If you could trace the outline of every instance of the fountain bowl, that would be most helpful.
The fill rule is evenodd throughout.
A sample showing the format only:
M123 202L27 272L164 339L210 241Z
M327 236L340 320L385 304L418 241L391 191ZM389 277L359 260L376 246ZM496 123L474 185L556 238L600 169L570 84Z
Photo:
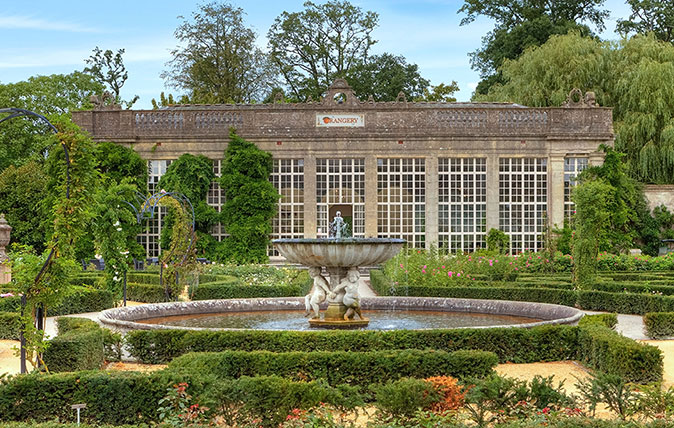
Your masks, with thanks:
M277 239L272 241L279 253L285 257L288 262L296 263L306 266L320 266L329 268L374 266L383 263L397 254L406 242L404 239L384 238L306 238L302 239Z

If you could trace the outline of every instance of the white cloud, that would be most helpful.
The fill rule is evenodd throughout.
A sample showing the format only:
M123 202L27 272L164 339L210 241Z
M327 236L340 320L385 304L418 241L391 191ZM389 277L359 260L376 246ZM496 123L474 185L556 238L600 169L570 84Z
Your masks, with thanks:
M79 24L75 23L37 18L26 16L12 15L14 16L0 16L0 29L24 29L50 31L81 32L91 33L94 32L100 32L96 28L83 26Z

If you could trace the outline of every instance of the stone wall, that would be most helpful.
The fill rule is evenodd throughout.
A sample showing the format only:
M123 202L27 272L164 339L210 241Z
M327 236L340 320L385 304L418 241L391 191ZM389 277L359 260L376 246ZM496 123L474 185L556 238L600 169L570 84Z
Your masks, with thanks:
M651 210L660 205L665 205L671 213L674 211L674 185L646 185L644 188L644 192Z

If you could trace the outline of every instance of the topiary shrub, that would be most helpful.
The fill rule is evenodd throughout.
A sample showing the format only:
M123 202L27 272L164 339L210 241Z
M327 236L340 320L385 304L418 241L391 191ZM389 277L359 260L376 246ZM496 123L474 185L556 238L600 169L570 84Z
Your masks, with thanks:
M19 340L22 325L19 313L13 312L0 312L0 340Z
M643 319L647 336L656 339L674 336L674 312L651 312L644 315Z
M603 326L612 329L616 326L618 322L617 318L617 314L614 313L610 314L604 314L586 315L582 317L578 324L578 325L582 327L587 326Z
M49 341L49 345L43 355L43 360L51 372L55 372L100 369L103 364L105 356L104 347L104 337L102 329L94 321L84 318L62 317L57 319L59 335Z

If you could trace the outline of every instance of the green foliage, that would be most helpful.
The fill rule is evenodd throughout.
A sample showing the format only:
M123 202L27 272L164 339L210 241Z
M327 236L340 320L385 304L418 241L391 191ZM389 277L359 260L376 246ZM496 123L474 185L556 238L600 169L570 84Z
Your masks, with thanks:
M653 33L656 38L665 42L670 42L674 41L674 13L671 6L671 2L664 0L628 0L627 3L631 8L632 12L629 18L625 20L618 20L616 30L625 35L632 32L639 34L644 34Z
M32 374L10 378L0 382L0 413L2 421L30 421L39 422L57 420L64 422L75 421L76 415L69 406L64 404L87 403L87 409L81 413L82 421L94 424L110 424L114 425L148 423L158 420L157 404L164 395L166 388L176 380L162 372L149 374L136 372L109 372L97 370L72 373L61 373L52 375Z
M334 386L345 384L365 386L376 383L396 380L404 377L425 378L433 376L448 375L459 378L474 377L484 377L490 374L498 362L498 357L491 352L463 350L449 353L437 350L402 350L400 351L378 351L362 352L342 351L330 352L326 351L304 352L300 351L277 353L266 351L226 351L218 353L189 353L173 360L170 364L170 369L186 373L211 374L221 379L236 378L243 376L265 376L274 375L295 380L311 381L321 379Z
M13 229L11 235L11 243L17 243L30 246L39 251L45 250L45 237L47 228L46 217L43 211L44 207L42 203L44 196L43 192L47 184L48 178L41 163L31 160L18 167L11 165L4 169L0 174L0 213L4 213L8 222Z
M388 53L358 59L346 72L346 78L358 98L362 101L367 101L370 96L377 102L396 101L398 94L402 91L409 99L422 97L430 82L421 76L417 64L408 64L405 58Z
M92 94L100 93L104 88L90 76L84 73L76 71L67 75L58 74L31 77L26 81L4 84L0 84L0 104L4 107L13 107L27 109L43 115L52 115L65 114L75 110L92 108L89 98ZM0 172L10 165L20 166L31 157L39 159L51 143L50 131L43 123L25 119L14 119L2 123L0 135Z
M500 362L520 362L553 361L575 358L578 332L577 327L565 326L541 326L528 329L497 328L479 329L449 329L382 331L314 331L309 332L287 331L195 331L171 330L132 331L125 336L129 353L143 363L155 364L168 362L177 357L188 352L219 352L224 350L285 352L300 351L342 351L363 352L408 349L432 349L450 352L461 350L477 350L493 352L498 355Z
M136 237L139 230L136 217L126 202L134 200L135 187L124 182L120 184L113 184L101 189L96 193L94 211L95 221L92 222L93 235L97 253L101 255L105 261L106 289L110 291L117 299L121 299L124 276L129 269L131 249L136 249Z
M79 240L86 236L86 232L92 217L93 196L97 186L97 174L95 168L94 145L90 137L85 134L74 124L63 118L56 118L51 121L59 131L54 138L54 143L58 143L67 148L69 155L69 163L67 169L63 150L57 149L51 150L47 165L47 169L50 179L49 187L52 191L51 198L46 200L52 205L53 228L50 247L54 246L58 257L74 258L77 245ZM65 197L68 184L67 175L70 177L69 197Z
M222 223L230 236L224 240L221 249L222 258L234 263L265 263L268 258L266 251L271 227L271 220L275 214L279 196L269 179L272 169L272 159L270 154L259 149L253 144L238 136L232 129L229 143L225 155L220 182L226 194L226 201L222 209Z
M195 156L187 153L182 155L170 165L158 184L158 188L171 192L180 193L188 199L194 208L195 220L195 229L197 233L199 243L207 243L211 239L210 232L210 227L218 221L219 215L215 209L207 204L207 196L211 183L216 179L213 170L213 162L203 155ZM166 218L164 227L162 231L162 248L168 248L171 240L171 227L174 222L175 213L171 211ZM205 257L215 258L211 248ZM205 250L205 245L200 245L200 250Z
M674 312L649 312L644 315L643 319L645 326L647 336L654 339L658 339L666 337L674 336Z
M475 20L477 16L483 15L495 21L495 28L483 38L483 47L471 54L472 68L479 71L484 80L478 87L478 93L486 94L490 86L503 80L498 70L505 61L517 59L527 48L543 45L554 34L565 34L572 30L579 31L586 35L592 34L584 22L592 23L601 31L604 26L604 21L608 16L608 11L599 9L605 0L591 0L587 1L569 0L552 4L528 1L465 0L464 4L458 11L467 15L461 20L461 25L469 24Z
M562 36L554 36L542 46L527 51L516 60L505 61L500 70L503 75L503 84L492 87L486 99L494 101L510 101L532 106L558 106L564 102L570 90L575 87L583 91L594 91L599 105L612 107L616 134L616 150L626 154L629 175L646 183L671 183L674 176L674 157L672 151L674 134L671 130L674 107L670 101L674 89L674 46L656 39L652 34L644 36L640 35L616 43L602 42L573 33Z
M113 103L118 104L124 104L129 110L139 98L138 94L130 101L122 101L120 95L120 91L128 78L128 73L124 65L122 56L126 50L120 48L116 54L109 50L102 51L98 46L95 47L91 56L84 61L89 66L84 69L84 72L90 74L97 82L110 88L113 96Z
M267 56L256 44L256 33L243 24L243 10L226 3L211 2L200 5L198 11L191 14L191 20L181 17L182 22L173 34L181 45L171 51L172 59L166 65L170 68L161 74L167 85L187 92L189 100L193 103L248 103L262 100L267 92L274 86L275 74Z
M192 300L230 299L241 298L276 297L303 296L308 291L306 287L302 287L298 285L242 285L239 280L233 278L233 280L203 284L197 286L193 285L189 290L189 294Z
M341 411L353 411L356 406L363 405L363 401L356 389L343 385L337 388L332 387L321 381L303 382L295 382L274 376L262 377L243 377L236 380L221 381L214 385L210 401L214 402L218 408L235 409L238 417L248 421L254 420L257 426L266 427L278 427L294 409L304 410L316 407L322 403L326 403L334 406Z
M13 312L0 312L0 340L19 340L22 324L20 314Z
M284 12L277 17L267 34L272 61L280 72L281 76L294 98L303 101L312 98L317 101L336 77L344 77L349 69L368 56L369 49L376 41L371 38L371 33L378 24L378 14L370 11L364 12L361 8L346 1L332 0L322 4L316 4L310 1L304 3L305 10L298 12Z
M603 373L599 372L589 380L579 380L576 386L580 393L581 400L589 404L593 417L596 405L601 402L605 403L608 408L619 416L623 420L634 414L637 408L637 395L625 379L619 375Z
M380 385L374 385L371 387L376 397L376 403L378 410L382 413L384 417L395 418L400 418L404 420L409 420L413 418L419 410L427 409L434 403L440 400L440 396L431 383L421 379L412 379L406 378Z
M49 345L44 352L43 359L50 372L56 372L86 370L100 369L103 364L105 355L104 350L104 338L102 329L93 321L80 318L73 321L60 317L57 321L59 335L49 341Z
M610 216L609 207L609 202L615 189L608 184L598 180L584 181L574 189L573 198L576 205L576 213L575 217L576 233L573 242L574 268L574 282L580 288L588 288L593 281L596 271L597 257L599 253L602 231L608 229L607 224Z
M508 236L502 230L491 228L487 234L486 240L488 249L501 254L505 254L509 252L510 244L510 240Z
M609 313L607 314L584 315L579 322L578 325L582 327L589 326L603 326L612 329L614 329L618 322L616 313Z
M192 227L191 213L187 204L171 197L166 197L160 200L160 204L169 208L172 213L173 219L171 227L171 240L169 248L160 255L160 281L168 300L176 300L183 289L180 280L195 272L198 268L196 260L195 233Z
M97 163L97 169L101 174L104 181L110 180L117 184L121 184L125 179L131 184L135 185L137 190L143 193L147 185L147 162L140 157L140 155L131 148L111 142L100 142L96 144L94 153Z
M663 371L662 354L658 348L631 340L603 326L587 326L580 329L578 347L579 359L585 364L592 368L608 374L620 376L624 381L644 384L661 380Z
M127 299L133 301L148 303L159 303L167 301L164 287L158 284L149 284L133 283L127 282ZM180 293L180 289L177 287L171 290L170 295L174 296Z

